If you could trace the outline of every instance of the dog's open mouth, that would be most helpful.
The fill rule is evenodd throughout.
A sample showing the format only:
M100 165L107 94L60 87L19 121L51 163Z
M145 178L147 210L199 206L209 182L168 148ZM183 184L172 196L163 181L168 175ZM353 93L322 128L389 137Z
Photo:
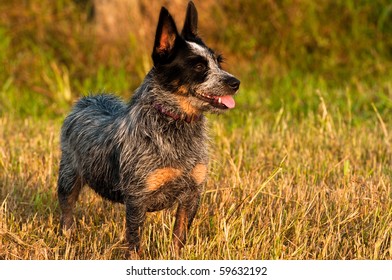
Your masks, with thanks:
M235 100L234 100L232 95L218 96L212 96L207 94L201 93L197 93L196 96L202 100L207 102L213 106L220 109L231 109L235 107Z

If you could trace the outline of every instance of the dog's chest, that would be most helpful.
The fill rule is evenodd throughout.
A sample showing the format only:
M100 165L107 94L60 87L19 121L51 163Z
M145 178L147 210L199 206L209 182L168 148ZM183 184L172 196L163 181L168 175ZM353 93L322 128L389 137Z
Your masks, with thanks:
M153 156L155 159L154 164L150 165L144 176L144 189L150 194L148 201L150 210L154 211L168 207L184 195L194 192L205 182L207 175L208 151L208 141L204 130L198 131L176 130L178 131L164 131L167 133L157 134L156 133L150 144L156 146L151 150L155 151Z
M204 120L196 124L192 124L192 125L184 123L181 126L174 122L169 124L164 123L156 125L149 133L145 143L151 148L156 157L160 158L159 162L164 161L170 166L176 166L180 165L189 169L201 161L205 162L207 158L208 142L207 133Z
M155 144L155 149L158 153L158 155L168 160L176 161L180 164L185 164L185 165L189 162L193 162L196 160L205 158L207 155L207 141L204 135L193 133L193 135L186 134L182 134L178 132L176 135L157 135L154 140Z

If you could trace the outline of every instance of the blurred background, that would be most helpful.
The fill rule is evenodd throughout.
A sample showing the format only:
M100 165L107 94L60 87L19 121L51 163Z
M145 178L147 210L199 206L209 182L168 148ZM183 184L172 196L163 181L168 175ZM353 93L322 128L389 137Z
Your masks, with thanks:
M323 97L338 106L341 97L345 107L348 91L355 100L352 110L359 113L367 111L373 102L382 113L391 108L392 12L392 2L388 0L325 0L321 1L305 0L251 0L247 1L209 0L202 1L194 0L199 12L199 31L207 44L223 54L226 59L224 67L240 78L243 86L237 100L244 108L278 110L284 104L289 104L292 114L301 116L318 107L319 99L314 90L306 91L307 86L325 91L335 90ZM175 18L178 28L182 29L187 0L160 1L132 0L0 0L0 114L8 113L17 116L58 117L63 118L76 98L90 92L102 91L113 92L127 99L140 83L152 64L150 57L160 6L165 5Z
M210 177L206 185L202 203L182 259L392 259L392 0L253 0L245 1L213 0L195 1L199 14L199 33L207 44L225 57L223 67L241 80L241 87L236 99L236 108L219 116L208 116L213 147L211 152ZM60 126L75 100L84 95L102 91L111 92L128 100L152 66L151 55L158 16L162 4L169 9L181 30L187 4L186 0L158 1L134 0L0 0L0 259L124 259L126 246L118 239L125 235L123 207L113 205L86 191L81 197L77 215L79 228L71 238L58 236L59 212L56 191L60 153L59 142ZM166 210L150 216L143 242L147 246L146 259L167 259L175 256L170 251L172 215Z

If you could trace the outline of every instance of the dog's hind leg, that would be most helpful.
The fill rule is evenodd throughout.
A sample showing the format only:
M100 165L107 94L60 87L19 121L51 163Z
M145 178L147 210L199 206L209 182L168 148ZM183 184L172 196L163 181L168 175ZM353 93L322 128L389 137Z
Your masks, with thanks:
M181 201L178 206L175 223L174 225L173 236L174 247L177 254L179 254L186 241L188 232L190 228L199 206L200 198L200 194L197 192L187 197L185 201Z
M58 189L57 189L60 208L61 208L61 219L60 224L61 230L67 230L72 227L73 221L73 209L75 205L82 187L82 182L80 176L72 169L71 165L67 164L65 157L63 156L60 163L59 175L58 184Z
M144 206L129 198L125 199L126 209L126 238L128 242L129 250L129 258L138 258L141 252L140 245L140 239L142 232L142 227L145 220L146 210Z

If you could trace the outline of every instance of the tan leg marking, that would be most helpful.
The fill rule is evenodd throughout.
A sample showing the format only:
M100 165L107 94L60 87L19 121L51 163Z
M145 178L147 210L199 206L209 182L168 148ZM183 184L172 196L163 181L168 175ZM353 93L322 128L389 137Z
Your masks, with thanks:
M167 183L174 180L180 176L181 176L182 172L181 170L173 168L167 167L169 168L165 168L157 169L148 175L147 180L146 178L147 189L151 191L154 191L158 189Z
M173 231L173 237L174 247L177 254L179 254L182 247L184 247L186 239L188 229L187 228L188 223L188 219L186 211L186 208L180 206L177 210L175 223Z
M193 169L191 173L191 175L193 179L196 183L198 185L199 185L204 182L205 178L206 180L207 172L207 166L204 164L197 164Z

